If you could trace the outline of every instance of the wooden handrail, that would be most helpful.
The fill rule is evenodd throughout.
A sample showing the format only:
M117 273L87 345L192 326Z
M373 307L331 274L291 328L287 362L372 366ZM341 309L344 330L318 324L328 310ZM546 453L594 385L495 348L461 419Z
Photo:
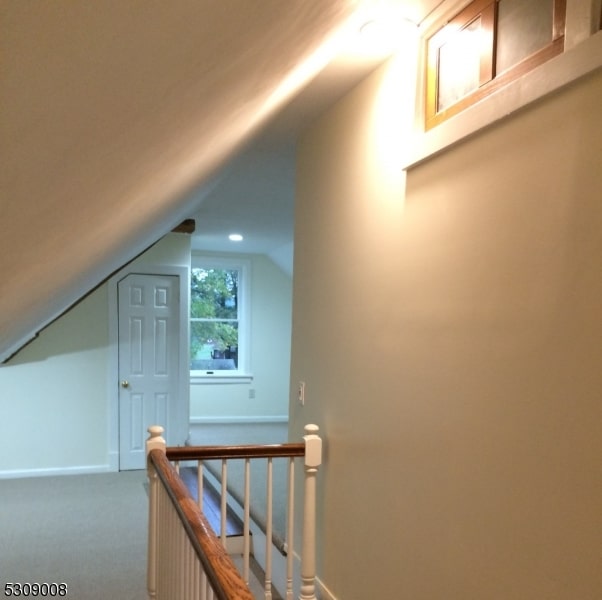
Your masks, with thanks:
M149 521L148 588L150 599L169 600L176 594L183 598L177 586L182 580L187 590L190 568L194 571L193 581L196 586L196 569L200 569L204 582L213 589L212 600L253 600L247 584L249 573L249 492L250 458L268 458L268 483L271 479L272 458L289 458L289 482L294 481L293 458L302 457L304 465L303 524L299 600L316 600L315 540L316 536L316 475L322 460L322 443L317 425L305 425L304 443L262 445L167 447L162 435L162 426L149 426L150 436L146 442L150 488ZM201 477L202 460L223 459L222 471L225 477L227 459L245 459L245 541L243 573L242 578L225 549L223 527L221 539L217 537L172 463L189 460L197 460L199 482ZM293 599L293 552L288 552L286 562L286 598ZM287 542L293 549L293 521L294 509L293 496L289 487L287 530ZM271 599L271 548L266 554L265 597ZM185 562L181 562L181 551L189 553ZM173 543L177 538L186 543L185 547ZM159 529L164 522L168 524L166 530ZM179 564L184 564L183 573L178 570ZM271 500L268 499L268 514L271 509ZM268 546L272 537L266 533ZM268 484L268 498L271 488ZM163 537L168 543L164 546Z
M226 459L251 458L305 457L305 443L287 443L285 444L258 445L214 446L191 446L167 447L166 452L167 458L172 461L195 460Z
M253 596L218 538L167 457L161 450L155 449L149 451L148 459L169 496L186 532L214 592L215 597L219 600L253 600Z

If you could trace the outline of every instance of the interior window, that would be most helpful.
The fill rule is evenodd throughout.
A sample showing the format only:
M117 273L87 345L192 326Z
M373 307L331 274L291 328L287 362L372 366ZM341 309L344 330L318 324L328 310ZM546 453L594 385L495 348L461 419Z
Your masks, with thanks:
M440 111L445 109L478 88L480 84L480 52L478 46L480 42L481 22L480 16L460 30L438 49L439 76L437 96L437 110Z
M429 129L463 110L507 83L563 51L566 0L475 0L427 40L426 109L425 128Z

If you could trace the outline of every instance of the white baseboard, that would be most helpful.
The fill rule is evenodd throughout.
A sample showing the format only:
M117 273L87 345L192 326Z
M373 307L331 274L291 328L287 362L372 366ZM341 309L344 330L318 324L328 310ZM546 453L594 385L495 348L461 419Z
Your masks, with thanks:
M287 415L261 415L257 416L217 416L195 417L190 418L190 425L205 424L215 425L218 424L225 424L230 425L239 424L288 423L289 419Z
M108 460L109 458L108 465L108 471L113 472L119 471L119 452L114 451L110 451L109 453Z
M316 586L317 596L319 600L337 600L336 596L329 589L317 575L315 580ZM293 556L295 565L295 569L298 574L301 568L301 558L297 552L293 552Z
M111 469L111 465L92 465L90 466L64 467L54 468L33 469L11 470L0 471L0 479L10 479L36 477L70 475L93 474L112 472L116 469Z
M320 579L319 577L316 577L316 584L319 591L319 598L322 600L337 600L334 595Z

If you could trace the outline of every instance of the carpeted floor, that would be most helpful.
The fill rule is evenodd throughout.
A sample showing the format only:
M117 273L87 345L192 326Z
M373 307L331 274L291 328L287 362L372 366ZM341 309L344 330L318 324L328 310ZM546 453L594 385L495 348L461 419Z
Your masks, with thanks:
M4 593L4 585L11 582L30 583L67 583L68 597L78 600L105 600L111 598L122 600L146 600L146 559L148 499L144 487L146 476L144 470L104 474L0 480L0 593Z

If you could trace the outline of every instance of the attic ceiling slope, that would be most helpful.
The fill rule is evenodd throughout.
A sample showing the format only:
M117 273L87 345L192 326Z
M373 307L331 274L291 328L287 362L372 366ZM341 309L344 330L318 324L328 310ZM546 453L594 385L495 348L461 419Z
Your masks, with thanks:
M284 101L325 64L315 60L296 83L284 89L298 67L337 34L351 16L357 3L350 0L208 0L149 3L145 0L93 2L27 2L0 0L0 153L3 159L0 174L0 360L4 359L34 332L177 223L189 212L184 200L193 188L204 182L247 140Z

